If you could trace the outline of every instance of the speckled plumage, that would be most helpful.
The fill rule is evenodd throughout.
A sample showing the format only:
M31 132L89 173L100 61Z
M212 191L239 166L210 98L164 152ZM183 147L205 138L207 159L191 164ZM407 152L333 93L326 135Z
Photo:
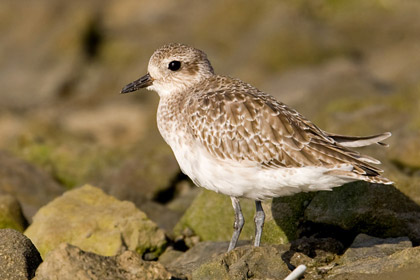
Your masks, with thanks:
M150 60L146 76L126 86L122 92L128 92L143 87L157 91L160 96L157 118L158 127L164 139L171 147L183 171L199 186L234 197L247 197L257 201L304 191L327 190L351 181L362 180L370 182L388 184L393 183L379 174L383 171L374 166L380 162L348 148L378 143L392 135L388 133L365 137L353 137L333 134L323 131L296 111L290 108L273 97L240 80L214 74L213 68L204 52L181 44L169 44L155 51ZM175 70L167 69L170 61L181 61L180 69Z

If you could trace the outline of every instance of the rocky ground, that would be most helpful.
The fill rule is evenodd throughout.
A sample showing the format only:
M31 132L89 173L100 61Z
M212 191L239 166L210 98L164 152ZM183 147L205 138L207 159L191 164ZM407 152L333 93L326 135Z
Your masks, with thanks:
M305 264L308 268L303 279L417 279L420 272L420 30L420 3L414 0L336 1L213 1L209 2L112 0L72 1L42 0L36 2L4 0L0 4L0 248L0 279L158 279L283 279L296 265ZM252 201L241 201L246 222L238 249L225 253L232 232L233 214L229 198L196 188L181 172L169 148L159 136L155 122L157 95L146 91L123 96L118 93L122 87L145 73L148 59L154 49L167 42L180 42L193 45L206 51L217 72L243 79L292 106L325 130L337 133L361 135L391 131L394 135L387 141L389 148L371 147L360 150L381 160L387 177L396 183L392 186L387 186L355 182L329 192L305 193L264 202L263 206L267 217L261 248L252 247L254 205Z

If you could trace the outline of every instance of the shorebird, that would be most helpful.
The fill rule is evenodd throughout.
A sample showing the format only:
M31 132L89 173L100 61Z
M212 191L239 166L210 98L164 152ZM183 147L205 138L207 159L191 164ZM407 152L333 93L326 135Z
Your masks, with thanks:
M216 192L230 196L235 214L234 231L227 251L234 249L244 224L244 220L238 198L247 198L255 200L256 207L255 222L256 229L254 245L259 247L265 218L261 201L270 198L290 195L301 192L328 190L352 181L362 180L374 183L393 184L390 180L381 176L382 170L372 165L381 163L377 160L348 148L367 146L373 144L385 145L382 141L390 136L390 132L364 137L339 135L323 131L295 110L253 86L238 79L215 74L206 54L201 50L182 44L172 43L157 49L150 58L147 74L124 87L120 93L127 93L143 88L156 91L160 97L157 114L157 125L162 136L172 149L181 169L197 185Z

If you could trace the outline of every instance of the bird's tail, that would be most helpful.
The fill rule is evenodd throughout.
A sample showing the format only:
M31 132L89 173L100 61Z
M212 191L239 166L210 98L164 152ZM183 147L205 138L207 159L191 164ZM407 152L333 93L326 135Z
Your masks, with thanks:
M366 155L363 155L355 151L347 150L347 152L356 160L360 162L354 165L354 170L351 172L346 172L345 176L352 177L373 183L388 184L393 184L393 182L379 174L384 172L380 169L369 164L380 164L380 161ZM328 136L333 139L336 143L345 148L352 147L361 147L368 146L374 144L378 144L384 146L388 146L387 144L380 142L392 136L390 132L386 132L381 134L368 136L349 136L327 133ZM337 171L331 171L334 172L339 172Z
M362 147L367 146L373 144L378 144L384 146L388 146L387 144L380 142L390 137L392 133L388 132L386 132L381 134L368 136L348 136L335 134L331 133L327 133L327 135L333 139L339 144L342 146L347 147Z

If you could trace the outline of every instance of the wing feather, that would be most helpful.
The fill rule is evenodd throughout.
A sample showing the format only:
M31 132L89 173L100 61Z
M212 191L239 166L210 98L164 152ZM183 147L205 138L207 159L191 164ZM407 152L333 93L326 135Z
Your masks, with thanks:
M231 159L239 162L245 160L255 162L266 168L316 166L335 166L341 164L352 164L357 174L369 176L377 176L382 170L368 164L380 162L341 145L334 138L342 137L324 132L302 116L296 111L253 87L238 80L229 79L229 83L235 83L222 86L219 80L215 89L210 85L201 92L191 95L186 107L189 116L188 123L191 133L207 150L211 154L222 159ZM383 140L379 137L374 140Z

